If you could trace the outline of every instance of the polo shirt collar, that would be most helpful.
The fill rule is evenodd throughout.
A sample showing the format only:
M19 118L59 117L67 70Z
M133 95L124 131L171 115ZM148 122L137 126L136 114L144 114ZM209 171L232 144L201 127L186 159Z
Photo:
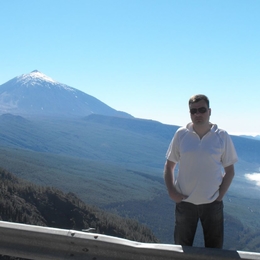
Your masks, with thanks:
M191 122L189 123L188 123L186 127L188 131L192 132L196 132L193 130L193 123ZM215 124L209 123L213 125L212 126L210 130L212 132L216 132L218 128L217 124Z

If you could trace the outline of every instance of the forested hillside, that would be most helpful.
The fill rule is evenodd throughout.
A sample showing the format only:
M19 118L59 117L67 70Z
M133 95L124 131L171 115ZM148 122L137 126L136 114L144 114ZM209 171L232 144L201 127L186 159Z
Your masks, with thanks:
M0 168L0 179L1 183L0 196L0 220L21 223L60 228L65 229L72 229L81 231L83 229L94 228L94 232L129 239L134 241L147 242L159 242L158 240L147 227L141 225L136 221L120 217L84 203L72 193L65 194L57 189L50 187L41 187L19 179L12 174Z

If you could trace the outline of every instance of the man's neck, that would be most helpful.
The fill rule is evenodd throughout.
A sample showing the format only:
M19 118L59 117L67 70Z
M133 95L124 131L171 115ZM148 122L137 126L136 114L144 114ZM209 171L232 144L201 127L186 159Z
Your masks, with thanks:
M204 125L197 125L193 124L193 130L198 134L201 139L203 138L203 136L207 134L210 130L212 126L212 124L210 123L208 123Z

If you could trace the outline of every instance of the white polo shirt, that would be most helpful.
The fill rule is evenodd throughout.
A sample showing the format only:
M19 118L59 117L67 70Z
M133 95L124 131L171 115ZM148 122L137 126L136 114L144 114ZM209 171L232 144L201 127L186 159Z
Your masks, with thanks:
M166 158L171 161L178 164L178 173L175 180L175 186L178 192L179 192L189 197L183 201L186 201L197 205L200 204L211 203L219 196L219 187L222 182L224 172L223 168L231 165L238 161L237 155L232 141L227 132L218 128L217 125L213 125L210 131L201 139L193 129L192 123L189 123L186 127L182 127L177 130L170 144L166 154Z

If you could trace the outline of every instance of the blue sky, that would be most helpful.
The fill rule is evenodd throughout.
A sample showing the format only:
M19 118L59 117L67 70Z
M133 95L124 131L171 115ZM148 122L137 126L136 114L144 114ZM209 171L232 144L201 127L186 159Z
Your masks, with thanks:
M0 84L22 74L28 73L36 69L54 79L95 97L115 109L127 112L138 118L150 119L173 125L184 125L190 121L188 109L188 100L193 94L202 93L207 95L211 102L212 113L211 121L232 134L260 134L260 97L260 1L255 0L105 0L9 0L0 2L0 43L1 57Z

